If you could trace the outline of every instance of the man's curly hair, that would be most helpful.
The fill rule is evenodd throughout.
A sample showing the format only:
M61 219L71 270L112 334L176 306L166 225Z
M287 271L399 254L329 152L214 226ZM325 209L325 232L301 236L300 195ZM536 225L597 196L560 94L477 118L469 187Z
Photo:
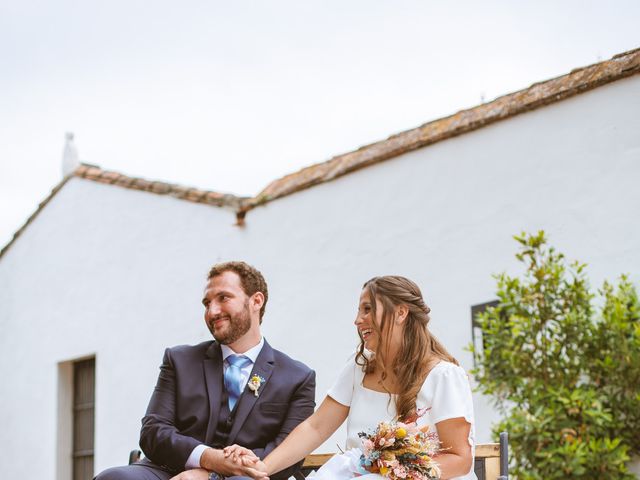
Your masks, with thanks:
M262 323L262 319L264 315L268 298L268 291L267 284L261 272L252 266L242 261L230 261L216 264L210 270L207 279L208 280L225 272L230 271L236 273L240 278L241 285L246 295L250 297L257 292L261 292L264 296L264 302L260 311L260 323Z

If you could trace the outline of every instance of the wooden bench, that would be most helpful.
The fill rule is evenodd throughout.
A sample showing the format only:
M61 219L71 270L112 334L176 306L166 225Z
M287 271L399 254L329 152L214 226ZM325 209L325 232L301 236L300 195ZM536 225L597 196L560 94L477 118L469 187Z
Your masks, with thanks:
M478 444L475 448L475 459L474 470L478 480L508 480L508 436L506 432L500 433L500 443ZM311 454L305 458L304 462L301 469L302 473L305 477L312 471L316 470L320 467L334 455L332 454Z
M508 436L506 432L500 433L500 443L478 444L475 448L475 459L474 470L478 480L508 480ZM312 471L316 470L335 454L330 454L311 454L306 457L301 468L301 473L305 477ZM130 452L129 460L129 464L139 461L141 453L138 449Z

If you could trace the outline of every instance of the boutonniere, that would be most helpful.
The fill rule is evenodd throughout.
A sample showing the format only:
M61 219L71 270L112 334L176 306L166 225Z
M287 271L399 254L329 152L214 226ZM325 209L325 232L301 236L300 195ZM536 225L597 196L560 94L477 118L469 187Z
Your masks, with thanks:
M254 392L255 397L259 397L259 389L261 386L265 381L265 379L259 375L255 374L253 375L252 375L247 384L249 389Z

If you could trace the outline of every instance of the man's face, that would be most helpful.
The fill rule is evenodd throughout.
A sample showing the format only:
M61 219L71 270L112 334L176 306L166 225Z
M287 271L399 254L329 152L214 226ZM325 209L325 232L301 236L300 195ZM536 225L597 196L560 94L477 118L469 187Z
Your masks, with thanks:
M205 288L203 302L205 309L205 321L214 338L221 344L233 344L250 330L252 325L252 314L250 306L250 298L246 294L241 285L240 278L235 272L227 271L210 279Z

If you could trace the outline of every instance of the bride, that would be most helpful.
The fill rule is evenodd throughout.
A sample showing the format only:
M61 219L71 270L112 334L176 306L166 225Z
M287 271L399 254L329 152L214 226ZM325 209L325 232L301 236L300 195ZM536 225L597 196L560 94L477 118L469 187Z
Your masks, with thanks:
M367 474L359 465L361 441L358 432L372 432L380 421L408 420L420 415L417 420L417 426L429 425L431 431L436 431L442 451L434 457L440 468L442 479L476 480L473 470L473 411L471 391L466 374L457 362L428 330L430 308L424 303L419 287L409 279L398 276L374 277L364 284L355 322L361 341L357 352L345 366L317 411L295 429L274 451L261 461L249 450L236 445L225 448L225 455L246 466L246 474L257 479L263 479L301 460L325 441L347 420L346 453L333 456L313 477L317 480L333 479L344 480L356 477L362 480L383 479L379 474Z

